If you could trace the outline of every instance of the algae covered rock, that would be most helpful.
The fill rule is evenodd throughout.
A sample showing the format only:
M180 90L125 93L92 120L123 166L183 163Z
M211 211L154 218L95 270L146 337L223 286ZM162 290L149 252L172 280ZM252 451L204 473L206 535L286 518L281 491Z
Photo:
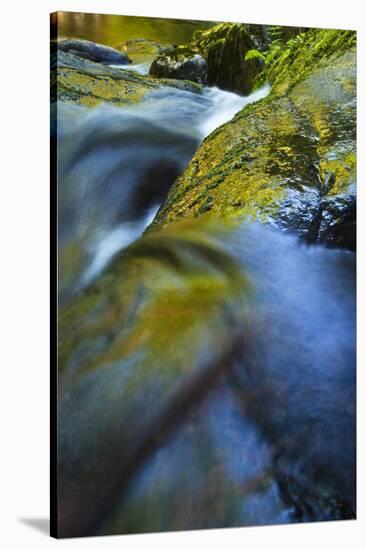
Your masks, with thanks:
M126 53L122 53L113 48L86 40L76 39L65 39L57 42L57 48L62 51L79 56L80 57L92 61L105 64L119 64L123 65L131 63L131 61Z
M177 47L177 48L170 50L159 56L154 60L150 68L150 75L167 78L172 78L188 80L202 84L205 84L207 80L206 69L206 62L204 58L193 50L187 48Z
M323 30L311 29L313 30L298 34L287 42L284 47L275 58L275 60L267 72L267 77L273 85L273 91L278 94L284 94L293 87L295 83L303 80L314 72L318 67L323 69L326 65L330 65L332 60L338 58L343 54L351 50L355 53L356 49L356 31L328 30ZM340 66L337 70L341 71ZM345 82L348 79L344 77Z
M107 66L101 63L96 63L62 51L55 51L51 57L51 96L53 101L57 99L93 107L103 102L107 102L118 106L137 102L142 100L147 93L158 89L166 85L176 88L188 90L197 93L201 91L200 85L191 82L170 79L169 82L147 77L128 70Z
M311 30L291 41L268 73L274 86L268 97L243 109L233 120L214 131L204 142L182 176L177 181L157 217L157 223L165 223L184 216L198 216L205 212L221 216L240 216L261 221L288 230L294 230L311 242L319 241L350 248L355 246L354 224L355 220L356 176L356 55L354 47L355 33L348 31Z

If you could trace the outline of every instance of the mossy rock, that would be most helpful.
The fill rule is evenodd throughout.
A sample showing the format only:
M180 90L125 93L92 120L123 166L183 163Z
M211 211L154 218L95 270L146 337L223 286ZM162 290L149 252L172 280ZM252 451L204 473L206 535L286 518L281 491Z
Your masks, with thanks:
M173 80L165 81L147 77L125 69L113 68L99 63L95 63L61 51L51 57L51 96L53 100L60 100L84 105L89 107L93 107L103 102L107 102L117 106L134 103L141 101L147 93L168 85L175 88L188 90L199 94L201 90L199 85L185 81Z
M176 429L182 416L186 416L193 405L202 401L229 367L236 339L242 332L247 310L245 305L251 296L251 288L242 269L217 241L220 234L223 238L232 227L210 220L184 220L160 231L147 234L119 254L107 271L70 303L59 311L59 526L62 536L90 534L112 517L129 482L135 477L142 462L167 439L168 434ZM194 482L204 490L209 484L204 476L212 476L217 462L204 469ZM219 525L233 499L229 493L223 512L210 519ZM191 517L188 503L180 513L183 519ZM129 531L134 528L125 524L119 529ZM199 421L193 424L199 437ZM227 490L220 481L218 489ZM196 523L204 522L199 515ZM180 475L184 472L178 462Z
M311 75L313 71L330 64L332 59L336 59L346 52L356 49L356 32L352 31L332 30L319 30L314 29L298 34L289 40L266 72L267 79L273 84L273 92L279 95L284 94L293 87L296 83L304 80L307 76Z
M245 54L250 50L257 47L248 29L248 25L241 24L223 23L205 31L196 32L193 36L192 43L201 53L207 60L207 79L208 85L217 86L222 89L245 95L249 94L253 86L255 78L262 69L262 62L258 59L245 60Z
M286 331L293 316L283 316L283 306L295 302L279 299L284 290L268 268L299 249L293 239L275 233L274 241L267 242L264 228L249 226L237 228L235 223L203 217L182 221L149 233L123 251L95 282L59 311L59 415L58 420L59 494L58 523L60 536L124 533L278 523L287 514L300 510L303 516L296 515L291 521L354 518L352 491L346 483L352 483L353 473L352 394L342 378L340 364L347 368L347 378L351 378L349 358L353 349L348 345L335 346L329 372L312 359L322 347L312 346L312 335L320 332L318 326L306 331L294 350L291 339L303 329L293 322L289 340ZM292 368L279 366L277 344L280 333L287 353ZM314 376L313 385L304 384L316 407L298 408L304 393L303 381ZM334 414L339 408L338 390L347 404L336 431L332 430ZM265 293L268 311L258 296L262 266L266 275ZM329 253L316 264L327 284ZM319 391L319 380L329 388L329 379L333 380L331 398ZM329 300L346 300L343 282ZM324 335L325 349L333 328L329 326ZM274 349L276 360L267 357L268 351ZM313 255L310 273L318 260ZM271 242L274 259L267 253ZM323 483L323 469L330 470ZM249 251L258 250L256 260Z
M356 61L352 32L320 30L308 32L298 48L298 59L293 51L286 73L280 59L272 70L273 89L267 98L246 107L230 122L217 129L204 141L184 173L176 182L156 218L155 224L164 224L182 217L199 216L204 212L223 217L240 217L258 220L288 230L294 230L311 242L318 240L339 246L355 247L354 223L356 183ZM286 48L282 56L289 58Z
M178 78L184 77L213 86L217 86L222 89L245 95L249 94L253 86L256 77L263 68L261 61L257 59L245 60L246 52L256 47L259 42L254 40L249 31L246 24L221 23L205 31L195 31L190 44L178 46L159 55L154 61L149 73L159 76L174 76Z

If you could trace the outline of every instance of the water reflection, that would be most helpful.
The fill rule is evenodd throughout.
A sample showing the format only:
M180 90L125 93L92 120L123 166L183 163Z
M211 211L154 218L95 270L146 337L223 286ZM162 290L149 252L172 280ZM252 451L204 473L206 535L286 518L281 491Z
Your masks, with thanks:
M163 43L182 44L189 41L194 31L211 27L215 22L169 19L102 14L66 12L58 12L58 37L72 37L85 39L110 46L114 46L129 39L143 38ZM53 24L57 18L53 17Z

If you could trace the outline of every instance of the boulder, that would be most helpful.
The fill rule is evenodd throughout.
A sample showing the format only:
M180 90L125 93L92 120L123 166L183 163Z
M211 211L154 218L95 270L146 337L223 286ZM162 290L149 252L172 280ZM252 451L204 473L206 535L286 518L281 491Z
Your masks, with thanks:
M217 216L239 216L257 220L290 231L295 231L309 242L321 242L353 249L355 245L356 160L356 69L355 32L349 31L311 30L290 41L267 73L272 83L272 90L267 98L247 106L228 123L217 129L204 141L184 173L174 185L165 204L158 214L156 223L166 223L184 216L198 216L205 212Z
M88 60L108 65L110 64L123 65L131 63L131 61L126 53L122 53L111 47L95 43L90 41L78 39L65 39L57 42L57 46L59 50L69 53Z
M163 55L158 56L153 62L150 68L150 75L166 78L172 78L188 80L202 84L205 84L207 79L206 74L206 62L204 58L193 50L186 48L177 47L177 48L166 51Z

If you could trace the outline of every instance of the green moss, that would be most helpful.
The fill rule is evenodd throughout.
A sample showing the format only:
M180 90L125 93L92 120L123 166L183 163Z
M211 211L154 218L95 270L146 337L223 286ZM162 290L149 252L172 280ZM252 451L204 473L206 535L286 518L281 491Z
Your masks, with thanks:
M338 58L351 49L354 49L356 45L356 31L351 31L316 29L311 29L305 33L301 33L294 38L289 40L283 48L279 50L275 61L268 69L266 75L268 79L273 85L274 91L278 94L283 94L297 83L303 80L315 70L330 63L334 59Z
M347 194L356 177L355 161L356 141L356 60L354 46L354 33L347 31L308 31L305 39L293 40L284 49L289 51L277 65L273 87L269 96L261 101L247 106L228 123L218 128L204 141L185 171L172 188L166 202L159 212L154 225L169 223L182 217L196 217L206 213L213 217L241 217L279 224L283 227L307 231L315 218L319 215L320 203L326 196L335 197L339 194ZM333 207L325 222L331 224L345 213ZM291 61L284 75L283 60ZM350 191L349 205L353 208L352 198L354 191Z
M94 106L102 102L109 102L117 105L122 104L140 101L147 92L151 90L151 86L138 83L121 80L116 80L112 78L88 75L72 69L60 69L58 73L58 98L63 100L75 102L89 106Z
M206 31L194 33L191 43L207 60L207 80L209 85L216 85L223 89L245 94L249 94L253 86L255 78L262 69L262 62L259 58L246 59L246 53L255 47L255 43L250 33L249 26L242 24L226 23L222 23Z
M105 273L78 298L61 310L59 318L59 369L62 374L69 374L76 380L85 373L128 359L138 353L143 354L132 380L140 380L152 364L160 364L159 369L166 382L173 379L187 368L187 347L193 355L198 352L207 335L205 331L221 327L223 311L235 303L242 292L249 292L249 286L241 270L229 256L214 245L212 240L215 235L231 229L232 225L225 226L204 219L194 222L186 220L159 231L149 233L125 250Z
M209 209L211 215L240 216L255 218L259 215L269 218L277 210L287 185L291 185L294 174L294 160L300 177L309 184L308 164L316 159L316 148L301 136L303 121L299 116L290 101L282 98L274 102L268 98L244 111L232 121L206 139L186 171L173 188L163 209L159 212L158 220L164 223L174 220L176 217L197 215Z
M228 36L228 35L234 31L240 31L240 29L244 29L246 33L248 33L248 29L247 25L242 24L228 23L221 23L214 26L209 29L196 31L193 35L190 43L191 47L194 47L204 55L207 56L209 51L211 47L218 43L222 43Z
M185 60L186 58L190 58L194 56L198 51L186 45L180 45L165 51L164 54L170 57L177 62Z

